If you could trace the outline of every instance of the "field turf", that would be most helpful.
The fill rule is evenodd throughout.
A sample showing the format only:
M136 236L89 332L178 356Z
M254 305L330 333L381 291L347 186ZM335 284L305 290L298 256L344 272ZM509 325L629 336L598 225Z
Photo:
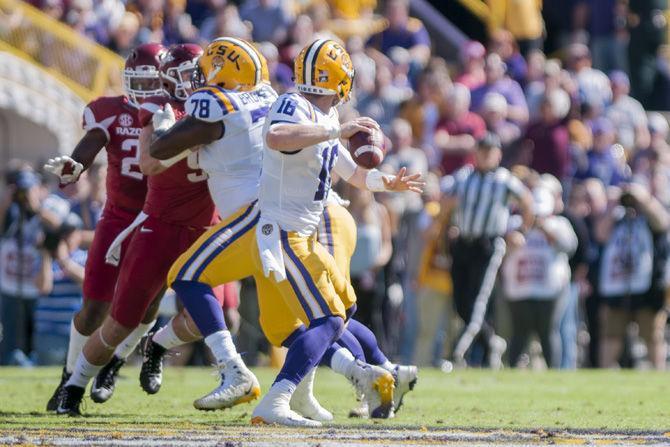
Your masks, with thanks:
M167 368L162 390L155 396L145 395L139 387L137 368L125 368L113 399L103 405L94 404L88 397L84 406L85 418L65 418L45 413L44 406L61 372L56 368L18 369L0 367L0 445L4 444L159 445L175 444L215 445L339 445L343 442L365 445L461 444L465 442L483 445L591 444L606 445L670 445L670 376L665 373L621 371L552 372L465 370L448 374L432 369L421 369L418 386L406 398L402 409L393 420L375 421L347 418L348 411L355 403L353 390L344 379L323 368L317 375L316 395L335 415L334 426L323 430L302 430L250 427L249 422L254 403L221 412L199 412L192 407L191 401L214 388L218 382L210 369L188 368ZM257 368L256 372L264 388L271 384L276 370Z

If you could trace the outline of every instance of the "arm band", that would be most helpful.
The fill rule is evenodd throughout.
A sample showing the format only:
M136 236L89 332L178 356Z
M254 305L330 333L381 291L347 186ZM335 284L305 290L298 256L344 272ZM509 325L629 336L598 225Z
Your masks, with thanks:
M384 183L383 178L385 178L389 181L395 180L395 175L385 175L380 171L376 169L371 169L373 170L368 171L365 181L367 189L374 192L382 192L387 190Z

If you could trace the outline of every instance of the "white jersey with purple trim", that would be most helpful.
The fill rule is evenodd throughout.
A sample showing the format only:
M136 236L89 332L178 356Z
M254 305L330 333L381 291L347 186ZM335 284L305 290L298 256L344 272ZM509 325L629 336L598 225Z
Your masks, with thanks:
M259 205L263 216L276 222L282 230L296 232L303 236L310 235L315 231L321 218L331 185L331 170L337 165L338 153L342 150L339 139L335 138L295 151L285 152L264 148ZM337 110L333 107L326 113L319 110L299 93L287 93L280 96L271 108L266 120L263 132L264 137L272 125L283 123L322 125L328 126L339 125Z
M268 111L277 98L277 93L267 83L247 92L230 91L214 86L209 86L196 90L186 101L186 113L196 119L208 122L223 122L224 132L221 138L201 148L199 152L199 167L209 175L208 184L211 195L220 215L224 219L243 206L247 205L258 198L258 194L263 152L263 139L262 130Z

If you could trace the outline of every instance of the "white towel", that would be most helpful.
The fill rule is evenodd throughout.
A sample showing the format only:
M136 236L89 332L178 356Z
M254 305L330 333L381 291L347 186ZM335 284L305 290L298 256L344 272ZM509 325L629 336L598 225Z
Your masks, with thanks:
M256 238L264 274L268 278L272 272L277 283L286 280L286 274L280 236L280 229L276 222L266 219L261 216L256 228Z
M131 234L134 229L142 224L148 217L144 212L140 212L132 223L120 233L119 233L110 246L106 254L105 259L106 263L111 265L118 266L121 258L122 245L125 239Z

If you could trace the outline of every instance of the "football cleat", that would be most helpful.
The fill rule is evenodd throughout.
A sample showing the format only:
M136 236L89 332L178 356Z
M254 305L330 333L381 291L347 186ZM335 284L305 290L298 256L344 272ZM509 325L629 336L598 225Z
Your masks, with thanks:
M357 365L351 378L350 379L359 394L363 396L363 402L367 404L368 408L368 416L372 418L392 418L394 415L394 405L393 401L394 393L394 379L391 373L378 366L369 365L357 360Z
M154 342L152 333L146 337L143 347L143 360L140 373L140 383L143 390L148 394L156 394L160 389L162 382L162 376L163 358L167 349Z
M291 396L287 393L271 389L256 407L253 412L251 421L252 425L275 424L287 426L306 427L321 427L322 423L318 421L306 418L291 409L290 404Z
M125 360L121 359L115 355L114 355L110 361L103 367L94 379L92 384L90 393L92 400L96 403L103 403L110 399L114 393L116 381L118 376L119 369L125 364Z
M507 344L505 340L501 337L497 335L493 335L489 341L489 354L488 359L489 363L489 367L494 370L499 370L503 368L502 357L507 348Z
M361 399L358 406L350 410L349 415L347 415L351 418L367 418L369 415L369 411L367 402L363 400Z
M193 404L196 409L203 410L216 410L229 408L242 403L246 403L256 399L260 396L260 385L257 378L246 366L239 355L219 367L221 375L221 385L211 392L201 398L196 400Z
M325 422L332 421L333 417L332 413L322 407L313 394L313 385L316 372L316 368L313 368L296 387L295 391L290 400L290 409L300 414L305 417L316 421Z
M418 380L418 367L411 365L396 365L392 373L395 381L394 406L394 412L398 412L403 403L403 399L404 395L413 389Z
M65 386L60 394L60 398L55 412L59 415L81 416L80 408L85 391L85 389L74 385Z
M65 384L70 379L71 373L66 372L66 367L63 367L60 383L55 390L53 394L49 400L46 407L46 411L56 411L58 407L59 401Z

